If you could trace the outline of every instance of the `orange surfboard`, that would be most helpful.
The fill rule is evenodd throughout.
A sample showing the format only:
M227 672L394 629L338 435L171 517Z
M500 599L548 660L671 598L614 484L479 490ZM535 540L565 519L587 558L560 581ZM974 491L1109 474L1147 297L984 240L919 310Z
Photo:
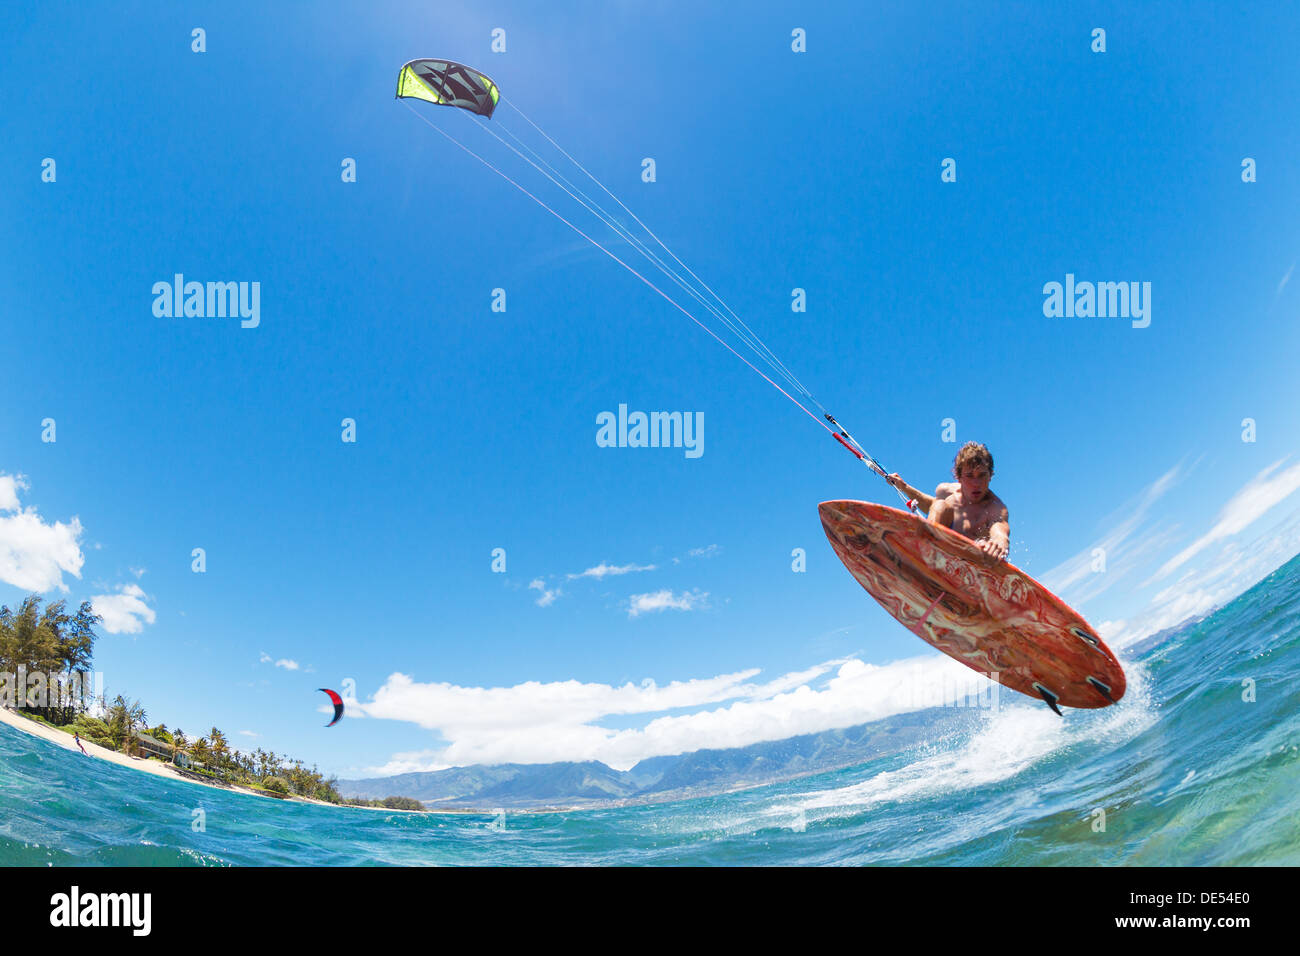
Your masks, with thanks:
M1026 573L1004 561L993 561L970 540L952 530L895 508L860 501L836 500L818 505L823 527L836 554L861 585L900 623L940 651L1010 688L1045 702L1059 714L1058 705L1097 709L1118 701L1126 690L1125 674L1114 654L1081 616Z

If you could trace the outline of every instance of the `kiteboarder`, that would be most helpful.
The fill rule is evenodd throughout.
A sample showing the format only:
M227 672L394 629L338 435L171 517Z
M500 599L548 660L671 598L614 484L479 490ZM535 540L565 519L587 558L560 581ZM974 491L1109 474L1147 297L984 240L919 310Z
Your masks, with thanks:
M81 739L79 736L79 732L74 731L74 740L79 748L83 754L89 755L82 744Z
M993 560L1005 559L1009 550L1009 521L1008 510L1000 498L988 488L993 472L993 457L985 445L970 440L959 451L954 459L953 474L957 481L940 483L932 497L909 485L897 473L886 476L889 482L915 501L931 522L944 525L974 541Z

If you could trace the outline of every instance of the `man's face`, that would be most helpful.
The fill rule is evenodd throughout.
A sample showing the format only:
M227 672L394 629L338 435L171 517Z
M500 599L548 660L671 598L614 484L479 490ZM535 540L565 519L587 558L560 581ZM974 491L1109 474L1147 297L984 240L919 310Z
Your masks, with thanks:
M963 498L966 502L977 503L984 501L988 495L988 487L991 475L987 467L981 464L964 466L959 477Z

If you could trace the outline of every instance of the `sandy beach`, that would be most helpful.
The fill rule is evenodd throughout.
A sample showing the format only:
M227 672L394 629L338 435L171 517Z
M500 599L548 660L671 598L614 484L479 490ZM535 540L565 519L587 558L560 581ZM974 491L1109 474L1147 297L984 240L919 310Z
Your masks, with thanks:
M172 765L159 760L133 757L99 746L83 739L82 743L89 756L143 772L165 777L188 784L267 799L281 799L333 807L347 806L295 795L284 798L272 797L249 788L233 785L222 786L192 779L183 775ZM0 707L0 721L23 732L42 738L68 750L77 751L77 744L71 733L56 729L48 725L26 717L6 707ZM353 809L385 809L368 807L349 807ZM385 812L421 812L388 810Z

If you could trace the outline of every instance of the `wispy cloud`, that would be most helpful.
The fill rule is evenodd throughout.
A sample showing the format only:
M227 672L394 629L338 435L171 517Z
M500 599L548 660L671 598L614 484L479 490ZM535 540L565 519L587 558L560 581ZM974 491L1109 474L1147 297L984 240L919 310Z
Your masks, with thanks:
M602 580L607 577L614 577L630 574L658 570L656 565L639 565L635 564L613 565L604 562L580 572L565 574L564 579L570 581L584 579ZM528 589L540 592L535 602L539 607L548 607L565 593L560 587L549 588L544 578L539 577L534 579L527 585Z
M631 564L619 566L613 566L603 563L579 573L571 573L566 576L570 580L585 578L603 579L608 576L616 576L633 573L652 571L657 569L656 565L639 565Z
M559 589L548 589L542 579L538 578L529 583L528 588L541 592L539 597L536 602L537 606L546 607L552 604L563 592Z
M1185 474L1181 461L1145 488L1119 512L1107 519L1110 529L1081 552L1042 575L1040 579L1047 588L1069 599L1072 604L1081 605L1105 591L1158 549L1170 543L1175 529L1168 529L1158 534L1147 533L1143 528L1151 508ZM1093 570L1099 548L1104 558L1106 571L1102 574Z
M1300 488L1300 464L1284 467L1286 460L1276 462L1254 476L1224 504L1207 530L1151 573L1158 556L1167 552L1183 534L1177 526L1152 526L1150 509L1167 491L1195 469L1199 459L1189 467L1176 466L1138 494L1109 531L1092 546L1042 576L1042 582L1077 607L1123 581L1134 593L1183 571L1124 618L1094 622L1103 638L1117 648L1225 604L1300 551L1300 510L1245 545L1234 539ZM1106 572L1093 573L1094 547L1105 548ZM1204 553L1205 559L1195 563L1192 559Z
M688 611L707 607L708 593L696 590L674 594L671 590L665 589L656 592L632 595L629 599L628 606L629 617L636 617L642 614L659 612L667 610Z
M1296 264L1294 262L1280 281L1277 287L1275 295L1279 297L1289 282L1295 270Z
M660 565L631 563L615 565L603 561L580 572L572 572L562 575L563 580L574 581L585 579L601 580L631 574L646 573L660 570ZM651 595L634 595L631 600L634 609L632 616L648 611L661 610L673 607L680 609L690 609L681 601L689 601L690 597L674 598L665 590ZM559 588L548 588L545 577L537 577L527 586L542 593L535 604L544 607L549 606L565 593ZM722 548L715 543L707 546L690 549L686 554L691 558L711 558L721 553ZM676 566L682 562L682 557L673 557L670 562Z
M1283 463L1283 459L1266 468L1252 479L1224 505L1211 529L1164 564L1145 584L1164 578L1213 543L1241 532L1300 488L1300 462L1275 475Z
M1124 620L1104 622L1097 627L1104 639L1113 646L1122 647L1194 616L1200 615L1229 602L1300 552L1300 508L1247 544L1225 539L1200 568L1188 568L1178 579L1159 591L1141 611Z
M259 663L272 663L276 667L292 671L296 671L301 669L301 665L295 660L286 658L276 659L272 658L269 654L262 652L259 658Z

